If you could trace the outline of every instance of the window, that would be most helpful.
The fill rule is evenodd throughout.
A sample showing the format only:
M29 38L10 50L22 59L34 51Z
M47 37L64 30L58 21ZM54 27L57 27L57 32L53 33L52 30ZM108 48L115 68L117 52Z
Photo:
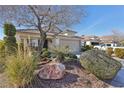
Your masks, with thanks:
M106 46L111 46L111 44L106 44Z
M99 45L99 43L97 42L91 42L91 45Z
M105 46L105 44L101 44L101 47Z

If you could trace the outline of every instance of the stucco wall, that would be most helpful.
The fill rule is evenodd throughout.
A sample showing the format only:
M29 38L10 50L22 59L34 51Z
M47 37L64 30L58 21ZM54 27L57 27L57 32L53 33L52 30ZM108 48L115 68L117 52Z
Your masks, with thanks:
M64 47L65 46L69 46L69 47L73 53L79 53L81 48L81 42L79 38L74 37L62 36L58 36L57 38L53 38L51 43L49 40L48 43L48 47L57 46ZM27 34L21 33L22 34L18 34L16 35L17 41L20 41L21 39L25 39L25 43L27 39L34 39L30 41L32 41L36 43L35 45L37 46L38 45L39 33L38 35L34 34L30 34L30 36L28 32L28 34L26 33Z

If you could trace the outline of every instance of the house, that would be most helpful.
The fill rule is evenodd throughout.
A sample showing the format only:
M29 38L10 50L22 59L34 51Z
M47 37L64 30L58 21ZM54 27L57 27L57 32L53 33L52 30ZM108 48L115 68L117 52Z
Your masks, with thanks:
M99 45L100 44L100 40L98 36L91 35L89 36L83 35L81 36L82 46L87 45L91 46L92 45Z
M103 36L99 37L101 41L101 43L107 44L111 44L113 46L117 46L118 44L114 36L112 35L106 35L108 36Z
M92 46L102 44L106 44L114 46L117 46L117 43L115 39L114 40L114 36L110 35L106 36L96 36L92 35L88 36L82 35L81 38L82 43L83 47L85 45L90 45L88 46L94 45Z
M47 33L47 42L46 40L47 46L48 48L56 46L59 47L64 47L68 46L70 49L72 53L79 53L81 49L81 41L80 37L75 35L76 33L75 31L69 30L68 29L64 31L61 32L60 30L56 28L57 29L52 30L48 32ZM40 35L39 31L38 31L35 29L18 29L16 34L16 38L18 43L21 42L27 46L36 47L40 46L39 45Z

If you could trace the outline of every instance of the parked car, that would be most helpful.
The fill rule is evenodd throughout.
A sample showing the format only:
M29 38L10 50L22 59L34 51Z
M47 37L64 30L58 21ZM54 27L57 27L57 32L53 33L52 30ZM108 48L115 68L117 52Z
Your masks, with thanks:
M112 45L110 44L102 44L94 46L95 49L106 50L108 48L112 47Z
M124 47L122 47L112 44L102 44L94 46L95 49L106 50L108 48L113 48L113 52L115 49L116 48L120 48L124 49Z

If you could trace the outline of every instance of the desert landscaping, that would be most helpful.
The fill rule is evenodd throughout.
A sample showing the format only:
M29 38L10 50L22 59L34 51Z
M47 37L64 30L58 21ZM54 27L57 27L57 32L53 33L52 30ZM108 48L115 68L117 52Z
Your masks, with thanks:
M19 6L0 6L0 18L2 26L2 38L0 41L0 88L107 88L124 87L124 38L124 34L117 31L113 31L114 35L106 36L84 35L80 35L74 30L70 29L70 27L80 23L85 16L85 12L83 6L49 6L31 5Z

